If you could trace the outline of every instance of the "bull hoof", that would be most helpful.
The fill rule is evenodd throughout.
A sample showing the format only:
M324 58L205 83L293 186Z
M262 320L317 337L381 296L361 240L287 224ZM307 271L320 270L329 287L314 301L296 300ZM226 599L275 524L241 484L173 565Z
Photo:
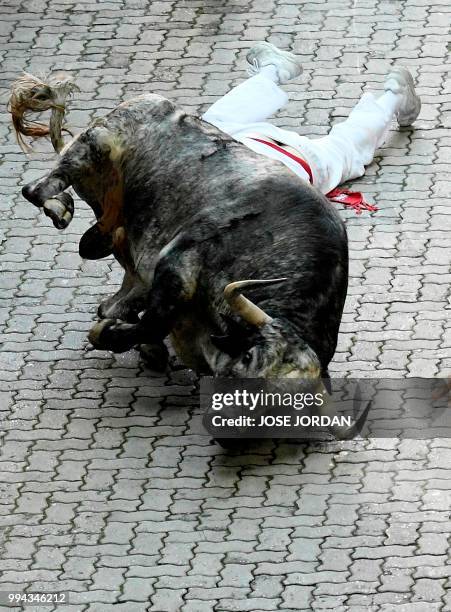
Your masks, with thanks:
M102 341L102 335L104 335L105 330L112 327L116 322L115 320L111 319L104 319L92 327L89 332L88 337L89 342L96 348L100 349L104 348L104 341Z
M112 254L113 250L113 242L110 234L106 234L101 232L97 223L84 233L79 242L79 254L83 259L96 260L106 257Z
M147 344L141 345L139 351L140 355L148 368L158 372L163 372L166 370L169 359L169 352L164 343L159 344Z
M70 223L73 217L74 207L73 199L70 194L63 192L54 197L46 200L43 205L44 214L51 219L55 228L60 229L65 229Z
M136 325L124 323L113 319L104 319L92 327L88 335L88 339L94 348L102 350L109 350L116 353L121 353L130 350L136 344L135 337Z

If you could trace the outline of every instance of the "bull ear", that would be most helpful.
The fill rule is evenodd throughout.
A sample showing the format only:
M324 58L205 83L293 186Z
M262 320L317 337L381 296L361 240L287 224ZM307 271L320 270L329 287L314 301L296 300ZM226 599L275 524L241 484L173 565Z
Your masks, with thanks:
M240 337L246 334L250 330L250 326L244 322L235 320L232 316L224 314L220 314L221 319L226 329L227 334L233 336Z
M220 314L227 332L223 335L211 335L211 341L216 348L232 357L236 357L245 352L260 340L260 332L255 327L241 321L237 322L232 316Z

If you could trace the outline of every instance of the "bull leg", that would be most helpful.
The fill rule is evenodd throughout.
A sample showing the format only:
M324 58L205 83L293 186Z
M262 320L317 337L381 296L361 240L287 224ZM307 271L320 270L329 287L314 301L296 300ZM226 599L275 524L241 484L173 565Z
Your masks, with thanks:
M139 352L141 357L149 369L160 372L164 372L167 366L169 359L169 352L164 342L159 342L161 343L145 344L140 345Z
M102 319L119 319L123 321L136 322L139 312L144 309L147 296L147 291L144 286L136 280L136 276L131 272L126 269L121 287L117 293L103 300L98 307L98 316Z
M98 314L100 318L107 319L117 319L131 323L138 321L138 313L143 309L147 295L142 285L138 285L134 286L135 279L133 275L126 271L121 288L116 294L102 301L98 309ZM169 358L168 350L163 342L156 342L158 343L141 344L140 349L140 355L147 364L150 369L158 371L165 371ZM92 329L89 338L93 334L97 338L99 324L95 324Z
M139 344L161 345L163 341L170 333L182 307L192 296L195 290L194 267L190 261L185 267L179 252L179 257L168 255L160 260L156 268L152 288L147 299L147 308L141 319L136 323L126 323L108 319L102 321L93 327L89 335L89 339L94 347L115 352L124 352Z
M137 321L139 311L143 309L147 294L142 285L134 286L135 278L132 274L126 271L121 288L116 294L105 300L99 306L98 313L100 317L111 320L118 319L132 323ZM143 359L151 370L162 372L166 369L169 358L169 353L163 341L140 344L140 354ZM101 333L103 322L95 324L88 335L92 344L98 348L110 349L110 346L104 346L105 336L99 338L99 328ZM122 323L122 330L126 324ZM124 350L128 350L128 345Z

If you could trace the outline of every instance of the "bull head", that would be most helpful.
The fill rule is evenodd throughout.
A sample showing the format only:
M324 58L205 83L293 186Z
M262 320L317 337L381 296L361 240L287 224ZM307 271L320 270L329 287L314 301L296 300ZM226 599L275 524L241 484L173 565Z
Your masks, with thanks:
M212 343L222 351L222 355L217 357L214 370L216 375L246 378L299 378L310 379L322 394L325 400L319 411L320 414L331 417L337 415L330 401L331 396L321 380L321 366L317 355L309 345L298 338L288 338L282 322L271 317L255 304L241 294L242 289L285 282L286 278L264 280L244 280L231 283L226 286L223 293L225 299L233 313L239 316L246 325L241 325L229 317L225 317L228 334L224 336L212 336ZM331 426L330 431L338 439L349 439L358 434L366 419L369 409L368 405L355 424L349 427ZM354 398L356 416L361 404L360 398Z
M242 295L242 290L286 282L288 277L263 280L243 280L230 283L224 288L223 295L232 312L239 316L244 325L235 324L231 327L228 323L228 335L220 337L213 336L212 341L215 346L228 354L222 361L223 367L218 375L225 376L255 378L305 378L313 380L319 379L321 374L321 364L314 350L292 330L287 328L286 322L270 316L247 298Z
M225 376L252 377L268 377L264 364L278 360L275 354L269 357L268 349L270 353L278 344L273 337L272 343L267 336L273 336L273 319L258 306L242 295L242 289L281 283L288 279L282 278L263 280L245 280L228 283L223 292L223 296L233 314L239 317L238 323L231 316L223 317L227 332L224 336L211 336L212 344L222 352L217 357L214 370L217 374ZM259 361L258 367L253 358L264 354L266 359Z
M278 278L265 280L246 280L230 283L225 287L223 295L233 314L239 316L241 324L227 325L227 336L212 336L212 344L225 353L217 358L214 371L221 376L256 378L285 377L299 377L318 378L320 373L319 360L314 352L305 342L291 341L282 321L273 318L250 300L242 295L241 290L286 282L288 278Z

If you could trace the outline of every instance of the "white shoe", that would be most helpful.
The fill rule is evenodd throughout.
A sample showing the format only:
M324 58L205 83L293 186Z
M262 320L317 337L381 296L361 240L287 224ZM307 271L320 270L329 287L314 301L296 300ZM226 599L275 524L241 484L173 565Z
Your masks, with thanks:
M283 84L294 78L298 77L302 72L302 67L298 59L293 53L281 50L271 43L265 42L259 42L248 52L246 58L250 66L248 73L252 76L259 73L260 69L265 66L270 65L274 66L276 70L279 83Z
M421 101L415 90L414 80L409 70L400 66L396 66L388 75L385 82L385 91L392 91L393 93L402 95L402 101L396 113L398 124L403 127L410 126L417 118L421 109Z

